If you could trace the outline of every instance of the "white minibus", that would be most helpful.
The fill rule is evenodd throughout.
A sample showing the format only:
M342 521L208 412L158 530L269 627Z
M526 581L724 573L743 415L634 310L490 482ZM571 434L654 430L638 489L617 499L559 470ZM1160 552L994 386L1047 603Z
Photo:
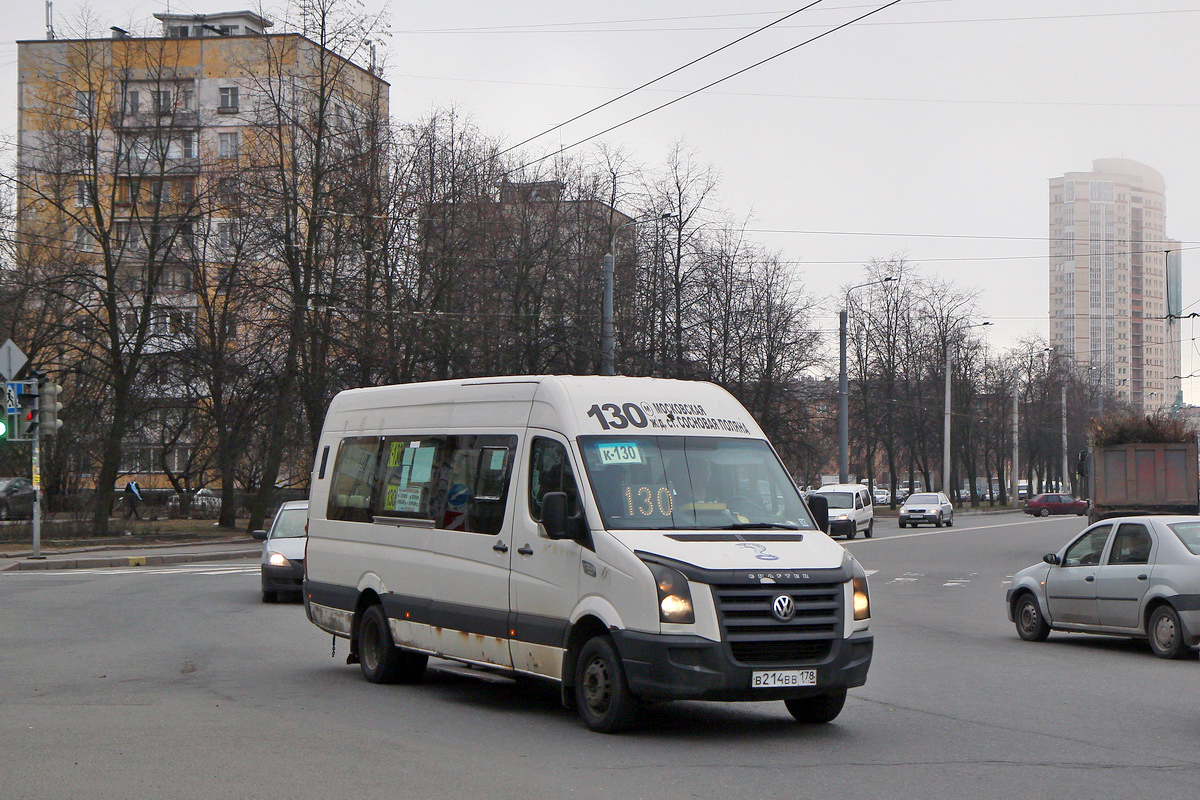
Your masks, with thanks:
M794 719L826 723L842 711L847 689L864 684L873 653L867 574L849 553L820 529L826 523L819 498L808 506L755 420L730 393L710 383L631 377L517 376L364 388L341 392L331 402L318 445L312 478L304 588L306 613L315 626L350 641L349 663L358 663L367 680L378 683L420 680L430 656L511 675L529 675L560 683L563 698L594 731L617 731L635 722L640 702L676 699L783 700Z

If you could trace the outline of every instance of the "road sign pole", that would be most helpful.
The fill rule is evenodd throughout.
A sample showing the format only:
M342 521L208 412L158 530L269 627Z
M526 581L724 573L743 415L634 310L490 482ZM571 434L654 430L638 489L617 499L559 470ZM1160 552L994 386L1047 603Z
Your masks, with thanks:
M41 559L41 520L42 514L41 510L42 502L40 463L40 438L39 431L35 428L31 439L32 461L32 481L34 489L34 502L32 512L32 559Z

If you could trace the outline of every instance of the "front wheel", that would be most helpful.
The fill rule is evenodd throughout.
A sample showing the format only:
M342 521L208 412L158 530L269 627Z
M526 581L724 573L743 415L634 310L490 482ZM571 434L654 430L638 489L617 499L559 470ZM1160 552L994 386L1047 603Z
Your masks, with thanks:
M830 722L838 716L844 707L847 695L847 690L843 689L828 694L802 698L788 699L784 701L789 712L797 722L812 724L822 724Z
M1039 516L1044 517L1049 516L1050 512L1051 511L1047 508L1044 507L1039 510Z
M1050 633L1050 626L1043 616L1035 599L1031 594L1025 593L1018 600L1014 609L1014 619L1018 634L1023 640L1038 642L1044 641Z
M381 605L372 605L364 613L358 629L357 655L364 677L371 683L386 683L415 682L423 677L429 656L402 651L394 645L387 617Z
M636 719L639 709L639 702L629 689L621 660L611 639L606 636L595 636L584 644L577 662L575 680L575 691L577 710L583 721L591 730L604 733L614 733L629 727Z
M943 527L943 522L939 515L939 517L938 518L934 520L934 527L939 528Z
M1148 640L1152 650L1156 656L1166 659L1177 659L1183 657L1189 650L1183 635L1183 629L1177 613L1170 605L1161 605L1152 612L1147 627Z

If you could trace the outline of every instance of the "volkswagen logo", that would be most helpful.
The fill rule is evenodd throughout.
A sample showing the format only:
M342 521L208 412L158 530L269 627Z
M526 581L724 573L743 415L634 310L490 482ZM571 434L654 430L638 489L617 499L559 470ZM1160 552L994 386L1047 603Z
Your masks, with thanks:
M772 612L777 619L782 622L788 622L795 616L795 605L791 595L782 594L775 597L772 604Z

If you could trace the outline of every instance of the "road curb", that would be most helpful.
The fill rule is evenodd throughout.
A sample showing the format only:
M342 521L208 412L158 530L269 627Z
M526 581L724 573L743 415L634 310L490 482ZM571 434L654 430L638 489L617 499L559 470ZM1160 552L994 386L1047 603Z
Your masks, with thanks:
M261 554L261 546L253 549L192 553L152 554L66 559L52 557L37 560L27 559L16 561L1 567L0 571L50 571L112 567L158 566L175 564L237 559L255 557Z

